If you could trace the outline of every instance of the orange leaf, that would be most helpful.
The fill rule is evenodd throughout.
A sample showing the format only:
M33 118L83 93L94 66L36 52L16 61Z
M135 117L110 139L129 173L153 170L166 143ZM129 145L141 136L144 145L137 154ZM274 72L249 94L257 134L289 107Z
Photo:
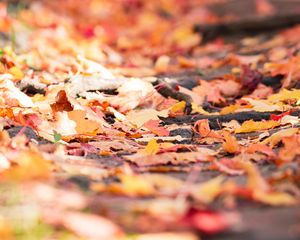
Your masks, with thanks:
M205 137L220 138L221 136L217 133L214 131L210 129L209 124L207 119L200 119L202 120L198 120L194 125L193 130L197 133L201 135L201 137Z
M22 181L26 180L46 178L49 176L50 172L50 166L48 162L38 153L31 151L24 151L26 152L22 152L12 161L16 162L16 165L4 171L1 175L1 179L15 181Z
M235 137L231 135L228 131L224 131L223 133L224 141L222 147L223 145L224 150L228 152L229 153L235 153L239 151L240 147Z
M97 132L100 128L100 125L95 121L86 119L86 115L84 111L80 110L74 110L67 113L70 120L72 120L76 122L76 130L78 134L93 134Z
M73 108L67 97L66 92L64 90L60 90L57 94L56 98L56 102L50 105L53 112L64 111L72 111L73 109Z

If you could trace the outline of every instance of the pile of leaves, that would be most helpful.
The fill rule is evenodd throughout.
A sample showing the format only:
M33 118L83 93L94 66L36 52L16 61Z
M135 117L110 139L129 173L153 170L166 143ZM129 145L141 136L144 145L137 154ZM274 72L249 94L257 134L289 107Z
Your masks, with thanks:
M147 0L84 0L48 1L0 3L1 58L0 63L0 193L0 239L182 239L191 240L228 231L242 231L244 218L239 213L240 206L244 204L267 207L298 206L300 196L300 130L300 84L300 26L295 26L273 33L250 37L246 36L230 41L220 37L204 44L202 34L194 31L195 24L215 24L239 18L229 14L220 17L208 8L219 1ZM276 10L269 1L256 1L257 14L273 14Z

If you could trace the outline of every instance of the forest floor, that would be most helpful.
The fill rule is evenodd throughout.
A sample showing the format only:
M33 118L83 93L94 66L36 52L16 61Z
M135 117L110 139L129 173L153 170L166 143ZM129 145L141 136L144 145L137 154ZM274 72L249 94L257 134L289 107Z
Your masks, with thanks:
M222 0L218 1L200 0L115 0L35 1L22 1L0 2L0 238L22 240L86 240L99 239L154 240L158 239L209 240L295 240L300 238L300 63L300 2L292 0Z

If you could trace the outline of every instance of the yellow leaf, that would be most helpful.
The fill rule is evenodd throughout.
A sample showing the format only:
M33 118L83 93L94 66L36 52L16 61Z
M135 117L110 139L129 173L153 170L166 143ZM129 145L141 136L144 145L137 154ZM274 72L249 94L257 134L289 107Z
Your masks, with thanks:
M24 77L24 75L20 68L19 68L15 66L13 67L12 67L7 71L12 75L13 75L15 79L20 80Z
M230 105L228 106L223 108L220 113L221 115L224 114L228 114L233 113L237 110L241 108L241 106L239 105Z
M287 128L289 129L284 129L279 131L275 133L271 136L265 139L262 143L265 144L270 144L271 147L273 147L279 143L282 139L284 137L292 136L298 132L298 129L296 128Z
M174 113L172 114L184 112L186 106L186 102L185 101L181 101L177 103L172 106L170 110L170 113Z
M223 187L224 178L223 176L219 176L217 177L212 179L193 188L191 193L193 197L205 203L209 203L213 201L223 190L222 185Z
M297 201L293 196L283 192L270 192L258 191L254 191L253 196L256 200L260 201L266 204L275 205L273 206L282 205L292 205L298 202Z
M192 103L192 108L193 112L195 112L206 115L210 115L210 113L206 111L201 107L194 103Z
M272 95L268 97L268 100L273 101L282 101L290 99L295 99L300 100L300 90L298 89L286 90L288 89L282 89L279 93L275 94Z
M145 110L136 111L132 111L126 115L127 119L133 124L137 126L138 128L142 126L147 122L150 120L159 120L159 116L162 117L167 117L168 115L168 110L158 111L157 111L154 109L143 109Z
M155 139L153 139L149 141L145 149L146 154L149 155L153 155L157 153L159 149L159 145Z
M281 124L277 121L270 120L268 121L257 121L257 122L252 120L248 120L248 121L243 122L242 126L234 131L236 132L234 133L244 133L257 131L270 129L276 127L280 125Z
M148 196L153 195L156 191L153 185L145 179L142 177L138 175L133 175L129 174L131 175L121 175L120 178L120 183L112 183L111 185L107 186L102 186L98 184L95 184L91 187L96 191L109 191L116 194L122 194L133 197L140 196Z

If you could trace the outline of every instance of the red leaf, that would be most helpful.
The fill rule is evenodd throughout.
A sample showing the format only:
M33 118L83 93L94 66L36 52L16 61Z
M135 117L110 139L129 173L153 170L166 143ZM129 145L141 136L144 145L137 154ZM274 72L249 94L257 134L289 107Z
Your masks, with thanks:
M204 210L190 209L186 216L186 221L191 224L191 226L207 234L215 234L223 231L229 228L232 224L237 222L239 217L234 214L226 213L221 213L213 211L208 210Z
M144 128L145 127L153 133L159 136L169 136L169 132L166 128L159 126L159 120L150 120L143 124Z
M291 114L291 110L288 111L277 115L275 114L271 114L270 118L271 120L278 121L282 118L287 115L290 115Z

